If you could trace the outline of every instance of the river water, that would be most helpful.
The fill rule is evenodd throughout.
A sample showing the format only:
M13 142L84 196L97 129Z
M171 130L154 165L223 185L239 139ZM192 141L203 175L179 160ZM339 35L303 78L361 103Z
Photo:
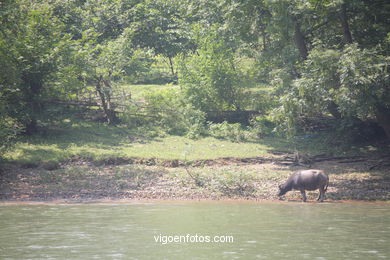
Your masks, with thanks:
M0 259L319 259L390 259L390 204L350 203L269 203L244 202L154 202L150 203L52 204L29 204L21 205L0 204Z

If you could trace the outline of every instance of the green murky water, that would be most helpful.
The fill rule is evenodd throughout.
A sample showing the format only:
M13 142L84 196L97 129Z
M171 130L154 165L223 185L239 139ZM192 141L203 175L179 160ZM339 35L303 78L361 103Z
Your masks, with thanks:
M166 203L125 204L87 204L65 205L52 204L42 205L0 205L0 259L386 259L390 259L390 204L345 204L284 203L206 202L182 202ZM216 243L213 239L230 241L227 243ZM207 243L207 236L211 241Z

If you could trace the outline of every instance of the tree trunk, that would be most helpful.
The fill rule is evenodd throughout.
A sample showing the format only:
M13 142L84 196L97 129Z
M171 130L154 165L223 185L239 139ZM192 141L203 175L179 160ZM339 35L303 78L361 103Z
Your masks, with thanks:
M260 4L259 6L258 4L255 10L258 16L257 19L257 26L261 34L259 35L262 39L263 51L267 50L268 44L267 44L269 41L268 36L266 31L267 25L266 20L272 16L270 12L262 5Z
M328 104L327 108L329 112L333 117L337 119L341 119L342 117L342 116L338 109L338 105L333 101L332 101Z
M25 127L25 134L27 135L31 135L38 132L37 121L35 118L31 118L33 119L30 119L27 123Z
M172 58L170 56L168 57L169 63L169 64L172 76L175 77L176 75L175 70L174 72L174 67Z
M110 93L111 85L108 80L106 80L101 76L97 78L96 89L99 95L101 102L103 111L106 118L108 124L114 124L118 122L119 120L116 115L114 110L112 109L111 100L111 95ZM108 90L103 90L103 85L108 89Z
M302 32L300 28L300 24L297 19L298 18L293 17L294 25L294 37L295 43L299 51L300 55L303 60L306 60L308 56L308 51L305 40L305 37ZM338 119L340 119L342 116L338 109L338 106L335 102L331 101L328 106L328 110L330 114L334 117Z
M25 85L28 86L25 90L24 94L28 110L27 112L28 118L25 124L25 134L30 135L37 133L38 131L37 115L42 111L42 105L39 99L40 94L43 87L42 75L39 73L29 73L22 75L22 79Z
M112 87L110 81L108 80L103 80L105 86L108 90L106 93L106 101L108 109L108 114L109 112L108 118L109 118L111 123L114 124L118 123L120 121L115 112L114 107L111 102L111 91Z
M379 125L383 128L387 136L387 139L390 139L390 108L386 107L382 105L378 105L376 108L375 114Z
M345 3L344 3L342 4L341 5L340 14L340 18L341 24L343 31L344 39L347 44L349 44L353 43L352 37L349 26L347 12L347 7Z
M308 50L306 45L305 38L300 28L300 24L298 20L294 17L293 19L294 25L294 40L297 47L299 51L299 53L303 60L306 60L308 55Z
M32 135L38 132L38 129L37 116L40 112L40 103L36 100L36 96L34 95L32 95L29 99L30 104L29 105L30 108L28 121L26 122L25 129L25 133L28 135Z

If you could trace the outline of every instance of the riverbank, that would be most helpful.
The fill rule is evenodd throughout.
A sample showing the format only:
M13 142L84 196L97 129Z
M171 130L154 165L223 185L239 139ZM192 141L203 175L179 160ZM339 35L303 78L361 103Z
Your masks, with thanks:
M296 165L292 163L286 163L283 157L275 158L259 158L226 158L222 159L187 162L183 162L175 160L159 161L149 159L126 161L118 160L95 163L91 161L79 160L68 161L51 168L46 165L23 165L8 165L2 169L0 184L0 201L40 201L47 202L52 201L77 202L143 200L238 200L277 201L278 185L284 182L293 171L310 167L306 165ZM371 201L390 201L390 179L389 168L378 168L374 169L364 160L342 158L338 160L320 160L311 164L310 168L324 169L329 174L330 182L327 194L328 201L356 200ZM300 200L300 192L292 191L285 196L285 200ZM319 192L308 192L308 200L315 200Z

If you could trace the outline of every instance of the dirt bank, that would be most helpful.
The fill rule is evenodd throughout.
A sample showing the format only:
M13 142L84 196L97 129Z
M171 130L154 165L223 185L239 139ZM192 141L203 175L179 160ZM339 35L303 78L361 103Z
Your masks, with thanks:
M131 199L144 200L200 200L204 199L219 200L278 200L277 193L278 184L282 183L294 170L308 168L308 165L295 165L280 159L274 160L263 158L244 159L226 158L225 159L198 161L190 166L184 167L182 162L170 161L146 164L130 163L98 163L83 161L66 162L52 169L42 166L31 168L9 165L3 168L0 177L0 201L53 201L84 202L100 200L127 200ZM386 201L390 200L390 169L385 167L378 167L371 169L372 165L363 160L355 159L344 160L319 160L311 163L310 168L324 169L330 175L330 184L327 194L328 200L375 200ZM298 191L287 193L285 200L300 200L300 195ZM316 198L318 192L309 192L307 197L311 200ZM153 161L151 158L143 161Z

